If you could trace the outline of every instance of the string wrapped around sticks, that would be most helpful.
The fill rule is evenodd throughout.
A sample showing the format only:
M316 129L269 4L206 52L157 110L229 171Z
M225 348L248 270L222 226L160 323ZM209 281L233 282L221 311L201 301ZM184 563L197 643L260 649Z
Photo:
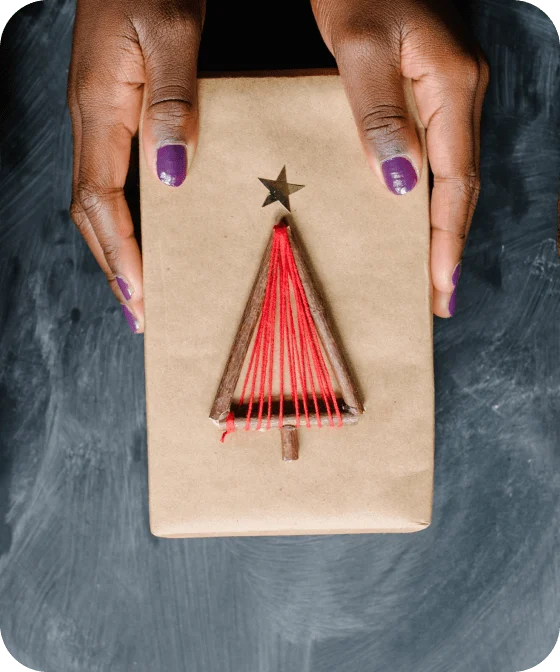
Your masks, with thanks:
M253 430L281 429L283 460L298 459L297 429L301 427L339 427L356 422L363 409L345 361L336 341L326 310L314 284L304 256L288 224L284 220L275 225L242 319L209 416L224 430L222 441L236 429ZM232 408L233 396L252 340L253 344L238 403ZM276 372L279 383L278 399L272 392ZM333 375L341 391L342 399L336 397Z

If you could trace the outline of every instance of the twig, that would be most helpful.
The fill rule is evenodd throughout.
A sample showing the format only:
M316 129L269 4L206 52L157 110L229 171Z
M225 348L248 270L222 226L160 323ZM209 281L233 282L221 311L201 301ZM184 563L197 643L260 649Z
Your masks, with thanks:
M314 283L312 275L303 252L295 235L289 225L287 229L294 256L315 324L336 378L340 386L342 395L345 403L353 412L359 414L363 413L363 405L359 398L357 389L352 380L348 366L335 338L328 313Z
M237 331L231 351L211 409L210 418L218 422L229 412L237 384L251 340L253 333L259 319L266 288L272 241L271 235L264 254L252 289Z

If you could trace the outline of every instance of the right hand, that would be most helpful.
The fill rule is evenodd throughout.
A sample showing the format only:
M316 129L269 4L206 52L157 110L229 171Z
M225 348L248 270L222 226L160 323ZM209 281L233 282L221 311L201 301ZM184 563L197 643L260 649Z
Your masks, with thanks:
M198 51L205 9L204 0L78 0L68 94L74 137L74 164L71 215L107 278L112 289L123 308L123 314L134 333L144 332L144 321L141 256L123 189L128 172L132 138L138 131L145 89L145 110L143 132L143 152L154 176L169 186L179 187L183 182L196 145L198 124L196 75Z
M454 316L462 256L480 189L480 126L483 102L489 78L488 64L451 1L442 0L311 0L321 34L336 59L366 153L373 171L392 193L400 197L415 188L422 165L422 150L413 120L409 114L402 78L410 79L419 117L426 130L426 147L434 182L431 198L431 266L433 313L444 318Z

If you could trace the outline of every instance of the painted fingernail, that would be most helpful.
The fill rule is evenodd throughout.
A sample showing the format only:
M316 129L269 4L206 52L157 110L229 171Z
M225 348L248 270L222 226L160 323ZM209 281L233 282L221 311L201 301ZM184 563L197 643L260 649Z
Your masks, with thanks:
M381 165L382 171L385 182L388 188L396 195L404 195L413 190L417 183L418 177L416 172L411 162L406 157L398 156L385 160Z
M457 288L461 273L461 263L458 263L454 270L452 277L452 281L454 288L453 292L451 296L448 308L452 318L455 314L456 310Z
M120 276L116 276L116 280L120 290L126 300L130 300L132 296L132 292L129 285L125 279Z
M187 174L187 154L185 145L178 144L166 145L159 148L157 154L157 173L161 182L169 186L178 187L183 184Z
M121 304L121 309L124 316L128 325L133 332L133 334L137 332L139 328L139 324L131 311L126 306Z

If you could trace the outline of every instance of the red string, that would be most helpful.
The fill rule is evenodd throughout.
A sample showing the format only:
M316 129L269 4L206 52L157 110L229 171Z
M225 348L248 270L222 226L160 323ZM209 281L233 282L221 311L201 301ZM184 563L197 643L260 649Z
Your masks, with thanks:
M296 420L295 425L299 428L302 414L308 428L313 407L318 426L322 425L320 416L321 408L327 413L329 426L342 425L341 412L336 398L330 373L323 354L320 340L292 250L286 224L282 222L274 226L273 239L264 300L249 362L239 401L241 407L248 396L245 430L249 430L256 411L256 429L262 429L266 406L266 429L270 429L272 412L274 371L278 365L279 393L279 427L283 426L285 410L285 395L291 396ZM230 412L226 421L226 428L222 440L235 429L234 414ZM274 351L278 334L278 352Z
M226 419L226 431L222 434L221 441L223 444L227 435L235 431L235 417L234 413L230 411Z

